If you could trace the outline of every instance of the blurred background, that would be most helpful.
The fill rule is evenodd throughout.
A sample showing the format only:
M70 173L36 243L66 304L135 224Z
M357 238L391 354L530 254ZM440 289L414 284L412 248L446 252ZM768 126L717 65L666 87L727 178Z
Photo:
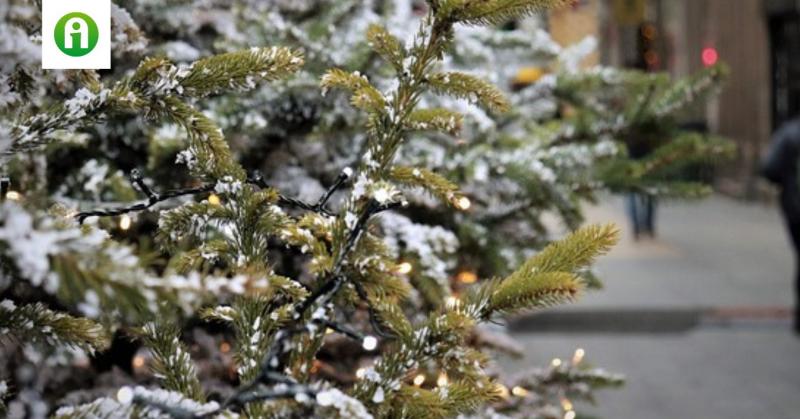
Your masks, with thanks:
M665 72L682 77L722 60L731 67L731 76L721 95L685 114L685 126L725 136L736 142L738 149L735 159L722 165L712 176L717 192L711 199L697 202L661 202L656 212L656 234L653 239L634 241L622 198L607 198L589 211L591 221L615 221L625 232L624 242L598 264L606 289L588 294L576 304L517 320L513 325L516 334L533 353L527 359L507 364L510 371L529 363L548 363L552 354L584 349L588 359L606 368L627 374L629 382L624 389L603 394L600 405L583 410L607 418L746 418L799 418L800 340L791 332L794 297L794 258L773 188L759 176L759 165L769 147L773 132L800 113L800 2L792 0L583 0L541 19L556 41L567 46L593 35L601 46L586 64L603 64Z

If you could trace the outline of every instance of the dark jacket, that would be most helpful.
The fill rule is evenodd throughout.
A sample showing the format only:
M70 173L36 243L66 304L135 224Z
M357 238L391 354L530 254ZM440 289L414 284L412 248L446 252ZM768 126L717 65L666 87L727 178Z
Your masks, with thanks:
M769 152L762 165L762 172L763 176L781 188L781 202L788 220L800 223L800 191L798 179L798 165L800 161L800 118L787 123L778 130L773 137Z

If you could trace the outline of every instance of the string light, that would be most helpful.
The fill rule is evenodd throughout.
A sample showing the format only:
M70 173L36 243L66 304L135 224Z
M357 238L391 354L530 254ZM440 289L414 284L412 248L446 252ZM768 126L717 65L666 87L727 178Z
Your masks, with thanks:
M400 274L406 275L412 272L413 268L412 264L408 262L401 262L401 263L397 265L396 272Z
M501 384L498 384L498 388L500 397L504 399L508 399L510 394L508 389L505 385Z
M134 395L130 387L125 386L119 389L117 393L117 400L122 404L126 405L130 404L133 400Z
M221 204L221 199L218 195L214 194L210 194L208 198L208 202L212 205L214 205L216 206Z
M576 412L574 411L567 411L564 416L564 419L575 419L576 417Z
M230 352L231 348L231 345L227 342L223 341L220 345L220 352L225 353L226 353Z
M140 355L136 355L132 360L132 365L134 369L138 369L143 367L145 364L145 360L144 356Z
M362 367L356 370L356 374L355 374L357 378L362 379L364 376L366 372L366 369Z
M566 398L562 398L561 400L562 408L566 411L570 411L574 410L574 407L571 401L570 400Z
M458 274L456 278L457 280L458 281L464 284L473 284L478 281L478 277L476 273L469 271L463 271Z
M6 194L6 199L13 201L20 201L22 197L22 196L19 192L15 191L8 191Z
M562 364L562 360L558 358L556 358L551 361L551 365L554 367L560 367Z
M132 222L132 220L130 216L126 214L125 214L121 216L119 223L119 228L124 231L129 230L131 226Z
M333 334L335 331L334 330L330 328L326 328L325 334L328 335Z
M467 211L472 206L471 202L469 198L465 196L463 196L458 198L455 202L455 206L459 209L463 211Z
M573 358L573 364L579 364L584 359L585 355L585 350L581 348L577 348L575 352Z
M418 374L418 375L414 377L413 382L414 385L418 387L422 385L425 382L426 378L424 374Z
M528 390L520 386L515 386L511 391L512 394L518 397L524 397L528 395L529 394Z
M449 381L447 376L446 373L442 372L443 373L440 373L437 379L436 383L438 387L443 387L448 385Z
M376 349L378 345L378 339L373 336L367 336L363 338L362 345L363 348L368 351L372 351Z

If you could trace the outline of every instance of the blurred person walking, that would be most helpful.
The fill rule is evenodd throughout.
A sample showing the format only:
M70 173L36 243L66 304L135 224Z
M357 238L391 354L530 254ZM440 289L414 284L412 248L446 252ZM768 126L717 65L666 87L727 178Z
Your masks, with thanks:
M800 334L800 188L798 176L798 166L800 162L800 117L783 125L774 135L769 152L763 163L762 170L763 176L780 188L780 203L795 252L796 261L795 296L795 308L794 327L795 333Z

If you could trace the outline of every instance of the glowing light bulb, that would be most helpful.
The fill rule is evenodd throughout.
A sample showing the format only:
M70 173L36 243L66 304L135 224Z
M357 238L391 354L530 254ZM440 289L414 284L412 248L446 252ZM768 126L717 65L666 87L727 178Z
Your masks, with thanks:
M456 278L458 281L464 284L473 284L478 281L478 277L476 273L469 271L463 271L458 274Z
M448 378L446 374L446 373L443 372L439 374L439 375L436 382L437 386L442 387L447 386L449 382Z
M567 411L564 416L564 419L575 419L576 417L576 412L574 411Z
M425 381L426 379L425 375L421 374L418 374L418 375L414 377L413 382L414 385L418 387L422 385Z
M585 350L581 348L577 348L575 352L573 358L573 364L578 364L584 359L585 355Z
M212 205L220 205L221 203L221 199L218 195L214 194L210 194L208 198L208 202Z
M508 399L510 394L509 390L506 386L502 384L498 384L498 388L500 397L504 399Z
M220 345L220 352L225 353L226 353L230 352L231 348L231 347L230 343L226 342L223 341Z
M356 377L360 379L363 378L366 372L366 369L362 367L356 370Z
M138 369L143 367L145 364L145 359L144 357L140 355L135 355L132 361L132 365L134 369Z
M132 221L131 217L126 214L120 218L119 224L119 228L124 231L129 230L131 226L132 222Z
M373 336L367 336L363 338L362 345L363 348L368 351L372 351L376 349L378 345L378 339Z
M551 365L554 367L560 367L562 364L562 360L558 358L556 358L551 361Z
M566 411L571 411L575 408L574 407L570 400L566 398L562 398L564 399L561 399L562 408Z
M515 386L511 391L512 394L518 397L524 397L528 395L529 391L524 388L520 386Z
M6 194L6 199L13 201L20 201L22 197L22 196L19 192L15 191L8 191Z
M327 335L331 334L335 332L334 330L330 328L326 328L325 334Z
M471 206L472 205L470 200L468 197L462 196L455 201L455 206L459 209L463 211L467 211Z
M398 263L396 270L397 273L405 275L411 273L413 269L413 265L411 263L407 262L403 262L399 264Z
M126 405L130 404L133 400L134 394L130 387L123 387L118 390L117 395L117 400L122 404Z

